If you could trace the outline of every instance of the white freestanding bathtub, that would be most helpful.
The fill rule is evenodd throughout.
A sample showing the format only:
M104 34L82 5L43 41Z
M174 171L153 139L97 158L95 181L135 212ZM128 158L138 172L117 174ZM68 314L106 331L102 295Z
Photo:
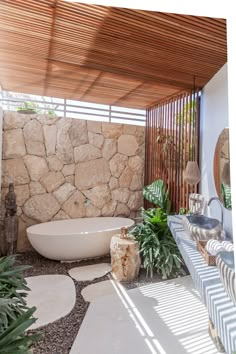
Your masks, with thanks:
M120 232L121 227L130 227L134 225L134 221L131 219L119 217L95 217L93 218L70 219L66 220L52 221L31 226L27 228L27 236L33 248L40 254L45 257L53 260L68 261L72 261L103 256L109 254L111 237Z

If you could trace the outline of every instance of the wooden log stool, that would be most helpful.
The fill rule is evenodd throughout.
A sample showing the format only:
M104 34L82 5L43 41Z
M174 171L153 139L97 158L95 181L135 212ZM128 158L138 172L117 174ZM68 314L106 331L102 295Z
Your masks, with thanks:
M130 281L134 279L138 276L140 268L141 262L139 251L139 246L138 242L128 235L127 228L121 228L121 234L114 235L111 240L110 249L111 259L112 273L115 279L122 281Z

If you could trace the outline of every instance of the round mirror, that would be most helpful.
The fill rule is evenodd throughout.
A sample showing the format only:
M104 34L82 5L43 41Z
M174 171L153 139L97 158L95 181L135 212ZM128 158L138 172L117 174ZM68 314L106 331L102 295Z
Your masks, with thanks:
M225 128L221 133L218 138L217 143L215 148L214 161L214 175L215 185L218 196L222 202L225 208L231 209L231 198L230 175L230 166L229 143L229 129Z

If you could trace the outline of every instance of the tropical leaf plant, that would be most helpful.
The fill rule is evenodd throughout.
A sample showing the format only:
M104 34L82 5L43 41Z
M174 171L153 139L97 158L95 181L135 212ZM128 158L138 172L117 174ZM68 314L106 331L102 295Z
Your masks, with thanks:
M14 256L9 256L0 258L0 298L13 299L17 300L16 310L20 310L20 308L24 309L26 304L25 299L24 299L27 295L27 291L31 290L27 287L27 283L22 274L23 271L30 268L30 266L25 266L15 265L16 261Z
M16 261L14 256L0 257L0 354L24 354L29 353L29 348L33 341L37 340L39 337L38 335L30 336L25 334L25 330L33 323L37 320L32 316L36 309L35 307L29 309L26 305L25 297L27 296L27 291L30 290L27 286L26 280L23 276L23 271L31 267L25 266L16 265Z
M32 316L36 309L36 307L32 307L32 308L23 313L15 319L7 329L0 334L0 354L26 354L30 353L29 348L34 341L39 339L39 334L33 335L25 335L25 330L33 324L36 320Z
M221 183L221 193L223 201L223 204L226 209L230 209L232 208L231 199L231 187L226 185L227 184Z
M164 184L163 180L159 179L158 179L151 184L143 188L143 195L146 200L155 205L161 208L165 213L169 214L170 210L171 204L169 197L169 193Z
M137 224L130 232L139 243L140 249L140 253L143 265L146 270L147 276L153 277L154 271L161 275L163 279L166 279L173 275L175 275L182 270L183 261L180 253L167 224L167 215L162 208L152 208L147 210L142 209L143 223Z

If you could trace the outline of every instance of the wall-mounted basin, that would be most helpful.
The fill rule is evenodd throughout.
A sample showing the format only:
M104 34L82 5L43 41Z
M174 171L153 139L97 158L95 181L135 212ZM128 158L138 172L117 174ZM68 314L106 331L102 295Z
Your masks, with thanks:
M193 240L197 240L199 239L203 240L214 239L218 239L218 240L222 239L222 226L219 220L202 215L186 215L184 218L183 223L187 232L188 232Z
M220 222L216 219L207 217L203 215L190 215L186 216L190 224L193 225L209 230L218 226Z

